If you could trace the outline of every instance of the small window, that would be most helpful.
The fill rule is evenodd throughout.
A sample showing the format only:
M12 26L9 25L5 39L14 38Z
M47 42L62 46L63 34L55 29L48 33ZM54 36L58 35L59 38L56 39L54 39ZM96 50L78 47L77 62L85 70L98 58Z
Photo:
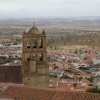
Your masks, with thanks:
M33 46L33 48L36 48L36 46Z
M39 45L39 48L43 48L42 44L40 47Z
M39 61L43 61L43 54L39 54Z
M27 48L30 48L30 46L27 46Z
M33 46L33 48L36 48L37 46L37 39L34 39Z
M36 56L36 54L34 53L33 54L32 52L31 57L33 60Z
M27 58L27 61L30 61L30 58Z
M39 48L43 48L43 40L42 37L39 41Z
M100 79L97 79L97 81L100 81Z
M27 79L30 80L30 78Z
M27 48L30 48L31 46L32 45L28 42L27 44Z

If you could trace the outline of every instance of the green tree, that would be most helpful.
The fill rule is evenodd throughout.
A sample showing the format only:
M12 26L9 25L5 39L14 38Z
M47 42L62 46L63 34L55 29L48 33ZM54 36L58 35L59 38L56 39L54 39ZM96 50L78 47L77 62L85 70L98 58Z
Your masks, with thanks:
M90 78L86 78L88 81L93 82L93 79L95 78L91 77Z
M95 88L91 88L87 90L87 92L96 93L100 93L100 88L96 87Z

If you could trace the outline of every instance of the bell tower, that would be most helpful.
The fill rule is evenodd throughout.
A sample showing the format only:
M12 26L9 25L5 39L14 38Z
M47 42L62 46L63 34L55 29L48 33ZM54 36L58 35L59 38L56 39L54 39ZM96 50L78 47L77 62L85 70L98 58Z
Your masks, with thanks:
M39 31L34 25L27 33L25 32L23 33L23 37L22 39L23 43L22 58L22 65L23 63L22 67L23 83L26 85L34 87L48 87L49 85L49 69L47 65L47 61L46 54L47 53L46 48L46 34L44 30L41 34Z

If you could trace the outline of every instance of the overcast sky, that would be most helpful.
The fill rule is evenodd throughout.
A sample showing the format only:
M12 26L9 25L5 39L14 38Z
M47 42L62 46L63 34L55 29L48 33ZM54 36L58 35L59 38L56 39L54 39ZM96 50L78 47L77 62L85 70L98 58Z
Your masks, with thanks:
M44 17L70 17L87 16L100 16L100 0L0 0L0 18L27 18Z

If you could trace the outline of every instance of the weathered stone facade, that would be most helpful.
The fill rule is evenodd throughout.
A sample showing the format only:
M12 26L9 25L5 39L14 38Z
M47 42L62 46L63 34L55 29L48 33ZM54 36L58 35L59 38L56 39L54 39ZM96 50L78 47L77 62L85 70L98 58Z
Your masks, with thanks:
M22 57L23 55L22 60L22 68L23 82L24 84L29 86L36 87L48 87L49 83L49 76L48 78L49 74L48 76L49 72L49 69L47 65L46 52L47 54L46 49L46 34L44 30L41 34L39 31L34 25L27 33L25 32L24 32L22 40L23 42L23 48Z
M1 82L6 83L22 83L22 79L21 70L21 66L0 66L0 82L3 83Z

